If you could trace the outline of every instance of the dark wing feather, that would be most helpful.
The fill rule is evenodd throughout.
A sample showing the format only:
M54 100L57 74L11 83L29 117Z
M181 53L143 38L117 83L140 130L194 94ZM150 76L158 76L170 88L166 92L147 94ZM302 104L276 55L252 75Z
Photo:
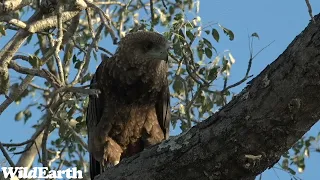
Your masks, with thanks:
M102 116L103 110L104 100L103 93L101 93L97 96L93 95L89 97L89 101L87 111L86 121L88 134L88 145L90 150L90 146L92 146L91 140L96 137L91 137L93 132L96 130L96 126L99 122ZM90 162L90 176L92 180L93 180L96 175L100 174L101 169L100 164L93 156L90 152L89 154ZM98 86L98 82L101 77L101 75L102 67L104 63L102 62L99 66L91 81L90 86L90 88L95 89L100 89ZM104 59L104 57L101 58Z
M158 99L156 103L156 112L158 120L159 123L161 128L163 131L165 139L168 139L169 137L169 124L171 119L170 102L170 94L168 85L163 87L159 95Z

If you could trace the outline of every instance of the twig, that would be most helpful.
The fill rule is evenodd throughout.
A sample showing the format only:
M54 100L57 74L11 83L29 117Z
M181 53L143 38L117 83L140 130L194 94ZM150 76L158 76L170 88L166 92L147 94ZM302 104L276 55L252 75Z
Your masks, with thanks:
M95 32L93 30L92 19L91 18L90 9L88 8L84 11L86 11L87 18L89 30L91 34L93 39L95 38Z
M80 13L77 15L73 18L72 18L68 27L64 32L63 41L62 39L62 44L65 44L69 42L75 35L76 30L78 29L80 17L81 17L81 13Z
M45 127L44 125L40 125L39 127L33 136L34 137L26 141L19 143L2 143L2 145L8 147L21 146L31 143L33 144L35 140L42 132Z
M165 0L161 0L163 5L165 8L166 9L168 9L164 1Z
M186 70L190 76L194 81L200 85L202 85L202 82L196 78L192 72L191 71L189 67L188 63L185 58L185 56L183 59L185 63L186 67ZM170 53L169 52L169 56L174 59L174 60L178 62L179 61L175 56Z
M118 1L101 1L99 2L95 2L95 4L100 5L115 5L126 6L126 4Z
M252 77L252 75L249 76L249 75L251 68L253 59L254 59L265 49L271 45L274 41L273 41L266 46L259 50L258 53L256 53L253 57L252 54L252 50L250 50L250 58L248 64L247 70L245 74L244 78L237 82L233 84L226 87L221 91L219 92L222 94L228 90L241 84L247 80L248 79Z
M26 90L30 82L31 83L32 81L34 76L30 75L27 75L24 79L20 84L18 88L15 92L10 93L9 98L6 99L0 106L0 116L4 110L16 99Z
M21 154L26 152L29 151L29 150L34 144L36 147L39 155L39 152L36 141L37 141L36 139L42 134L44 129L47 125L49 122L49 118L47 118L42 122L41 123L34 134L32 135L31 139L21 143L6 143L7 148L8 147L13 146L20 146L26 144L28 144L23 151L12 153L16 155L18 154ZM41 138L42 139L43 135Z
M58 69L58 73L60 78L61 83L64 85L65 85L65 81L64 70L62 66L62 62L60 56L59 57L60 48L62 43L63 37L63 32L62 19L61 15L63 10L63 5L60 3L58 3L57 14L57 20L58 34L58 38L56 42L55 54L55 58Z
M52 96L53 97L55 96L59 93L64 92L68 92L79 93L89 95L96 95L100 93L100 90L96 89L83 89L88 86L79 87L65 86L63 87L62 87L56 90Z
M106 49L102 47L98 46L98 49L105 52L106 53L111 56L113 56L113 53L112 53Z
M7 160L11 167L15 167L15 165L12 160L9 156L5 149L4 148L1 142L0 143L0 149L2 152L4 156Z
M20 55L17 55L13 56L12 60L22 59L23 60L29 62L29 56Z
M48 71L44 69L43 70L37 69L26 68L18 65L18 64L12 61L11 61L9 66L8 67L20 73L29 75L41 77L45 79L54 87L60 87L61 82L57 80L54 75L53 75Z
M64 151L66 150L69 145L69 140L68 142L67 140L65 145L60 152L60 162L58 166L57 170L60 170L62 168L64 161L64 159L62 159Z
M309 15L313 22L316 23L314 18L312 14L312 8L310 4L309 0L305 0L306 3L308 8Z
M71 133L77 140L82 146L84 148L87 150L88 150L88 146L87 145L76 131L71 127L69 123L67 123L64 119L60 118L53 118L58 121L63 125L69 129Z
M192 98L191 101L188 102L188 104L186 104L186 112L188 123L189 128L191 128L192 127L190 114L190 110L192 106L194 103L194 102L201 93L201 92L204 87L200 85L200 86L195 94Z
M88 49L85 53L85 56L83 61L80 66L76 75L74 79L71 83L71 86L73 86L79 82L81 78L87 71L90 59L91 51L92 51L94 46L97 40L98 41L100 37L100 33L101 34L103 28L103 24L99 24L101 25L97 28L97 32L95 37L92 41Z
M8 67L22 74L24 74L36 76L41 77L47 79L46 75L43 70L38 69L34 69L23 67L19 65L15 62L11 61Z
M17 19L15 19L9 16L2 16L1 18L0 16L0 21L4 21L15 26L19 28L24 29L27 27L27 24L22 21L21 21Z
M44 88L38 85L31 83L28 85L36 89L44 91L48 91L51 89L47 88Z
M151 20L151 30L153 31L155 23L155 18L154 11L153 0L150 0L150 6Z
M111 27L110 26L111 19L104 13L104 11L94 4L86 0L85 1L89 7L90 7L96 10L99 14L101 19L107 30L110 34L113 41L113 44L117 44L118 38L116 38L115 34Z

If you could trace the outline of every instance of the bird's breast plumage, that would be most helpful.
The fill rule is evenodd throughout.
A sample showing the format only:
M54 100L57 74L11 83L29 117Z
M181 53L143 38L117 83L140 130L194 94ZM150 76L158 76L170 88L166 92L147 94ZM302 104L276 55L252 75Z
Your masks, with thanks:
M155 101L159 93L163 87L167 85L167 71L168 67L166 62L162 60L150 60L143 64L140 64L140 66L129 66L124 67L117 63L117 61L108 61L107 69L104 70L104 76L99 83L109 101L114 101L126 103L142 103L140 104L149 103Z

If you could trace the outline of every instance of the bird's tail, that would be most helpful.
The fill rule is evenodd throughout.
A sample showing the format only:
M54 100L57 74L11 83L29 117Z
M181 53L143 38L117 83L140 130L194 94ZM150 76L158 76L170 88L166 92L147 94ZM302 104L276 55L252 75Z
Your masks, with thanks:
M90 174L91 180L94 180L94 177L100 174L101 172L101 167L99 161L95 160L95 159L91 153L90 155Z

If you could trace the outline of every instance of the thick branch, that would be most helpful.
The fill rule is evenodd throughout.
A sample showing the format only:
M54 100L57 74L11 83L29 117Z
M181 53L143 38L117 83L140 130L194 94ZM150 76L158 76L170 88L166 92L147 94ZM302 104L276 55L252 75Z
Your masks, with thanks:
M320 117L320 91L320 30L320 14L314 18L318 23L311 23L289 46L283 54L252 81L250 85L246 88L228 104L213 116L194 127L184 134L147 149L141 153L124 160L117 166L109 169L96 179L121 180L119 179L141 180L182 179L186 180L201 179L251 179L276 163L284 152L291 148L293 144L303 136Z

